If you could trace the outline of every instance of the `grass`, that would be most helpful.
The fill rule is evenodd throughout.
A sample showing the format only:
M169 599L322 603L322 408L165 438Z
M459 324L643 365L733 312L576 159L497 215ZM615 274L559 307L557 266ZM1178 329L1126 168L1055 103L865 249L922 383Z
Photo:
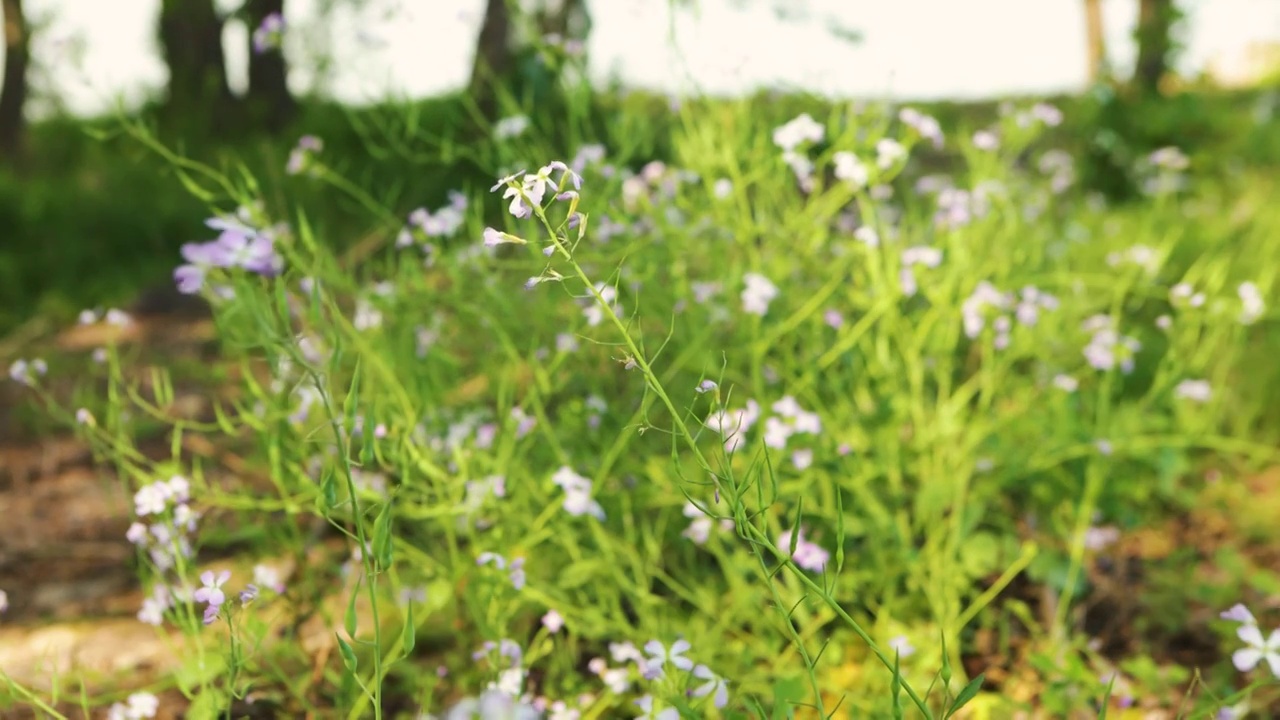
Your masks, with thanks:
M977 124L946 120L946 155L882 107L811 109L823 135L793 149L813 164L812 176L775 143L792 110L748 101L687 102L669 118L669 132L645 134L639 113L603 127L572 97L574 123L462 148L442 140L422 157L482 167L485 181L445 176L468 200L441 235L394 247L406 211L401 177L359 174L320 150L299 174L187 160L135 124L125 132L221 214L260 203L246 221L257 228L289 224L273 245L284 270L273 279L239 268L211 270L203 289L214 308L223 362L241 385L206 419L173 416L173 379L163 371L140 380L116 346L86 374L110 388L70 406L33 373L30 393L87 440L135 496L145 524L131 532L153 622L176 631L181 668L147 686L199 718L239 716L252 696L284 716L411 717L461 701L565 703L551 717L799 717L1129 717L1138 709L1195 718L1246 705L1266 717L1280 700L1265 663L1240 673L1226 657L1246 641L1219 613L1243 602L1270 628L1278 567L1257 551L1276 539L1239 490L1276 457L1275 269L1264 264L1280 238L1277 177L1259 169L1203 174L1200 155L1184 170L1132 163L1131 172L1163 189L1130 204L1109 204L1079 189L1077 171L1043 160L1056 131L1013 113L988 117L1001 148L981 151L969 139ZM1172 521L1233 517L1223 538L1185 554L1132 551L1135 542L1169 535ZM408 159L420 138L410 116L386 113L369 154ZM236 450L248 463L235 480L180 448L193 435ZM489 180L561 158L581 171L581 188L558 168L539 203L536 183ZM156 462L135 450L141 436L170 437L174 457ZM9 686L10 706L39 707L54 690ZM926 189L919 177L941 163L961 193ZM1177 634L1192 628L1212 639L1181 659ZM866 188L844 181L851 151L870 175ZM315 616L324 642L308 645L298 628ZM510 215L506 190L533 206L528 218ZM621 164L661 148L665 162ZM348 229L370 230L353 256ZM1135 557L1143 560L1137 583L1122 574ZM908 151L892 161L885 137ZM599 141L603 159L580 153ZM355 219L330 221L339 205Z

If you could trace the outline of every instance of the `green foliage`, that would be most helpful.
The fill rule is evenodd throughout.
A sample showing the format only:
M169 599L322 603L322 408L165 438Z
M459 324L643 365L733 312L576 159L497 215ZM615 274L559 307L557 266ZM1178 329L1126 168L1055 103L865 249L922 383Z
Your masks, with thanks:
M174 474L190 479L190 498L169 487L154 521L179 523L179 505L238 528L253 557L236 566L223 603L168 601L163 622L182 631L184 670L162 680L207 714L267 687L293 715L410 716L500 687L566 702L590 718L635 716L637 699L676 717L1009 717L1030 707L1064 718L1134 694L1167 709L1190 687L1196 713L1216 711L1235 692L1233 671L1204 673L1140 650L1116 663L1092 647L1085 619L1101 578L1099 531L1150 531L1207 496L1190 472L1212 461L1246 469L1274 461L1280 421L1270 400L1280 387L1273 311L1250 312L1245 282L1273 307L1277 272L1255 261L1274 254L1280 229L1277 178L1261 172L1215 173L1214 142L1192 147L1189 169L1137 163L1146 150L1111 158L1134 175L1132 204L1106 205L1064 177L1049 150L1083 140L1071 120L1052 130L1014 110L943 107L943 151L885 107L826 106L808 98L670 101L638 95L598 101L566 93L566 121L535 115L530 132L497 142L476 128L461 101L309 115L302 123L326 142L297 176L282 175L288 151L259 143L185 158L134 124L126 133L225 215L240 205L254 227L291 226L274 244L284 263L279 278L212 268L205 286L237 392L221 395L215 421L173 418L167 377L134 378L116 350L86 376L111 388L78 430L144 499ZM232 566L201 555L225 528L201 526L192 553L138 553L147 586L211 586L201 572ZM179 435L234 445L262 482L220 482L213 466L182 454ZM451 231L392 247L411 209L443 207L455 188L470 200ZM816 171L798 178L773 133L801 111L818 119L822 139L796 145ZM238 599L258 561L289 558L287 590ZM144 420L172 432L174 457L159 463L136 450ZM279 629L315 616L326 648L319 663ZM606 158L581 157L582 185L548 165L599 141ZM929 191L920 178L946 170L965 196ZM1146 628L1193 621L1156 604ZM65 422L74 416L35 378L33 391ZM868 183L847 182L846 151L865 162ZM981 150L970 137L979 127L999 133L999 151ZM1242 597L1249 561L1227 561ZM551 186L521 180L493 181L521 167ZM1214 609L1245 598L1199 590ZM1251 690L1259 708L1276 697L1274 683ZM533 206L527 218L505 213L512 196ZM1017 663L1000 686L985 665ZM1190 123L1202 117L1188 104L1169 113ZM373 237L357 262L343 252ZM200 233L200 212L179 234ZM1165 138L1156 120L1145 143Z

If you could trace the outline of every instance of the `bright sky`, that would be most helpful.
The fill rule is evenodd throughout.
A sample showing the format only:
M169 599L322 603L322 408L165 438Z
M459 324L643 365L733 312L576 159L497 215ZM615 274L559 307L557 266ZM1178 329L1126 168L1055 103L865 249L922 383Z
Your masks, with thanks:
M1085 81L1083 0L788 0L808 4L809 23L781 23L773 12L779 0L696 0L697 10L670 11L668 0L588 0L595 21L589 47L592 77L604 78L615 72L628 85L671 90L687 86L690 77L708 92L724 93L777 84L842 95L908 98L965 97L1080 89ZM423 96L458 87L466 80L485 0L369 0L360 16L341 11L325 26L316 22L316 0L286 0L286 13L295 27L286 49L295 67L291 82L299 91L315 87L314 53L331 49L334 63L323 89L347 101L370 101L389 95ZM133 100L164 84L165 72L155 49L154 26L160 0L27 0L32 19L49 21L34 50L49 69L55 90L72 112L100 112L121 94ZM1236 53L1255 40L1280 40L1280 3L1275 0L1182 0L1193 16L1186 65L1195 70L1217 55ZM1102 0L1112 60L1122 66L1133 61L1131 32L1137 0ZM234 81L243 81L246 28L229 27L225 36ZM823 29L828 18L861 32L864 41L852 46Z

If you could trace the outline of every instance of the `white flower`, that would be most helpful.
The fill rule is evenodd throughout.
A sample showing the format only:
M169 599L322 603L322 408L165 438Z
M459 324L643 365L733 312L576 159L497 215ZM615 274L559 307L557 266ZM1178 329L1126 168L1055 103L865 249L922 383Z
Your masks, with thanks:
M1175 387L1174 392L1176 397L1202 403L1208 402L1212 396L1212 389L1208 381L1204 380L1193 380L1189 379L1181 382Z
M1247 623L1240 626L1237 630L1237 635L1248 647L1240 649L1233 653L1232 658L1234 666L1242 672L1248 672L1255 668L1261 661L1265 660L1274 676L1280 677L1280 630L1274 630L1265 639L1256 624Z
M744 312L763 316L767 313L769 305L779 295L779 290L768 278L756 273L746 273L744 277L745 287L741 294Z
M852 152L842 151L836 153L833 157L835 167L834 174L836 178L846 182L859 189L865 186L869 180L869 170Z
M1247 325L1253 324L1261 317L1265 309L1265 305L1258 287L1252 282L1244 282L1238 286L1238 295L1242 303L1242 310L1240 316L1240 323Z

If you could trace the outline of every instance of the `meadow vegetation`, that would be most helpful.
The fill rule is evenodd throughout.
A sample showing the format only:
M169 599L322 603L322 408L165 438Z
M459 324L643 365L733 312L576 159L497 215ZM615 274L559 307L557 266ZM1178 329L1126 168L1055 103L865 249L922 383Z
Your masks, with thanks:
M5 703L57 717L95 706L119 718L153 717L162 698L193 717L774 718L1269 717L1280 708L1275 476L1280 378L1275 313L1280 225L1277 119L1253 96L1240 108L1193 98L1173 103L1183 125L1143 123L1150 137L1121 150L1094 131L1106 106L1096 98L955 108L777 99L614 99L569 94L549 113L511 103L505 120L480 132L461 110L425 124L416 105L312 114L297 144L190 153L132 118L100 122L74 153L122 152L130 161L83 171L72 187L119 187L94 208L42 208L55 194L0 187L0 208L63 224L48 231L92 233L91 220L155 240L137 276L85 278L74 292L47 294L42 317L68 317L84 298L135 289L157 263L179 292L207 299L217 328L218 362L191 370L220 391L209 417L185 417L174 411L174 369L137 370L138 354L108 343L92 356L14 358L9 374L42 413L77 431L133 497L135 566L147 595L137 619L171 635L182 670L140 686L76 697L79 678L58 676L43 686L0 683ZM184 450L194 436L245 459L233 475ZM52 269L70 258L11 258L1 268ZM141 437L166 439L172 457L156 459L138 449ZM33 296L33 279L9 277L0 286ZM131 322L92 308L81 322ZM53 391L57 376L81 375L75 390Z

